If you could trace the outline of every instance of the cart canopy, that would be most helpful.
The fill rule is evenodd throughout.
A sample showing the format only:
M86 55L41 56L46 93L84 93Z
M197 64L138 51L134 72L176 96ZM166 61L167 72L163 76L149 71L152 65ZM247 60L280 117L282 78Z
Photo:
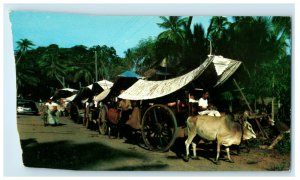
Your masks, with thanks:
M97 102L101 101L107 97L111 90L112 89L105 89L105 90L96 96L95 95L93 100Z
M122 77L133 78L142 79L143 77L139 75L132 71L126 71L118 75L118 77Z
M208 67L214 67L213 69L215 76L211 76L215 82L214 87L220 85L226 81L237 69L240 66L241 62L235 60L224 58L221 56L209 56L199 67L181 76L174 78L166 80L156 81L149 81L140 79L119 96L119 98L131 100L142 100L153 99L165 96L174 92L182 88L194 80L199 78L205 71L208 71ZM209 81L212 79L207 79L205 80Z
M110 89L113 85L114 83L104 79L105 80L103 80L96 82L99 86L105 90L106 89ZM93 84L90 85L86 87L88 87L88 88L92 90Z
M78 91L78 90L70 88L62 88L64 89L60 89L56 90L54 94L50 99L55 100L57 100L61 98L65 98L73 95L77 93Z

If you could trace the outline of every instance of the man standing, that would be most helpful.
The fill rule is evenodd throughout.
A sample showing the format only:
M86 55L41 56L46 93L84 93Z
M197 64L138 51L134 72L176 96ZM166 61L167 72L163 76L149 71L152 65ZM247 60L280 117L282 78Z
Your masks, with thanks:
M52 102L52 99L49 99L47 103L44 105L47 107L48 111L48 123L53 126L58 125L59 123L59 119L58 104L54 102Z

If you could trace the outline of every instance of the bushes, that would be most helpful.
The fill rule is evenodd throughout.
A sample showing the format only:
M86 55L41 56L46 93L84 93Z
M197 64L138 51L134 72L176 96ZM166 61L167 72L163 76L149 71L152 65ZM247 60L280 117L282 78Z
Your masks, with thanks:
M290 162L282 162L282 163L274 165L271 167L266 170L273 171L285 171L290 170Z
M291 142L290 133L285 133L283 137L274 147L281 155L290 154L291 150ZM248 140L248 147L251 148L258 148L262 145L266 145L269 146L270 144L270 139L261 139L258 138L254 139ZM272 141L274 140L273 138ZM276 138L275 136L274 138Z
M274 148L281 154L289 154L291 151L291 140L290 133L286 133L281 141L278 142L278 144L276 144Z
M260 148L261 145L265 145L266 144L270 141L266 139L256 138L257 139L252 139L248 140L248 146L251 148Z

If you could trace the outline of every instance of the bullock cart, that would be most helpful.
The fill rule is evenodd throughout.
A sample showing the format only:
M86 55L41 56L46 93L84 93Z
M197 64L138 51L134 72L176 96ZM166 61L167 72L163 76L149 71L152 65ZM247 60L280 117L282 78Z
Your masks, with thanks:
M180 111L178 104L178 102L186 101L187 91L190 87L211 88L218 86L225 82L237 69L242 62L225 58L221 56L208 56L208 58L197 68L181 76L170 79L158 81L139 80L131 86L124 92L117 97L119 98L139 102L141 114L141 133L145 144L150 150L157 151L167 151L173 144L178 135L179 129L181 124L184 124L189 111ZM177 102L177 107L175 110L167 105L173 102Z
M117 96L121 95L120 94L120 91L127 89L139 79L143 78L143 77L133 72L129 71L126 71L118 75L117 79L111 88L106 88L106 89L96 96L94 96L93 100L98 103L99 101L98 111L99 111L97 119L99 133L102 134L107 134L108 132L109 138L111 134L116 134L117 129L121 113L119 108L118 110L117 101Z

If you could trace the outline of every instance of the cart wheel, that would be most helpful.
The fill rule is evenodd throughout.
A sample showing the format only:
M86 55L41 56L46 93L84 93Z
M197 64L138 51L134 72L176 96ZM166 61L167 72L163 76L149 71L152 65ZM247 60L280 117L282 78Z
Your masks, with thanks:
M80 113L79 109L77 105L72 103L70 111L70 119L71 119L76 123L82 123L82 119L80 117Z
M85 112L84 116L84 120L83 124L88 130L90 126L91 116L92 115L90 109L88 108L86 108L84 114Z
M87 119L86 128L88 129L92 129L93 128L93 124L92 120L93 122L92 116L92 112L90 109Z
M147 109L143 116L142 121L142 125L141 130L143 139L145 143L150 150L163 152L168 150L173 144L177 136L177 124L175 116L171 109L164 105L158 104L152 106Z
M99 133L103 135L105 135L106 134L108 130L107 121L107 111L108 111L106 106L105 105L103 106L99 109L98 125L99 129Z

